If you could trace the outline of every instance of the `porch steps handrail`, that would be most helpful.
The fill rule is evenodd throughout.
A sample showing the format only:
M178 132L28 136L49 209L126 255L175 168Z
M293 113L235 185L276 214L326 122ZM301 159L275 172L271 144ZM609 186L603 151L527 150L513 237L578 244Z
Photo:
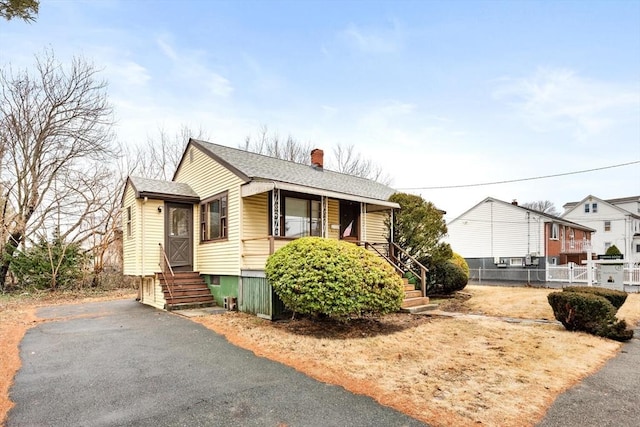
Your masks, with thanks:
M160 253L160 260L159 264L160 268L160 272L162 275L164 280L171 299L173 299L172 290L175 280L175 274L169 262L168 257L163 247L162 243L159 243ZM167 278L166 269L170 273L171 281L168 281Z
M426 275L428 269L394 242L386 243L375 243L363 242L366 248L371 247L396 269L400 274L411 273L420 280L422 297L426 297L426 289L427 285L426 280ZM388 245L390 255L386 256L378 251L375 247L377 245ZM409 263L396 256L396 251L400 253L411 261L412 264ZM413 267L414 265L418 267L420 271L418 274Z

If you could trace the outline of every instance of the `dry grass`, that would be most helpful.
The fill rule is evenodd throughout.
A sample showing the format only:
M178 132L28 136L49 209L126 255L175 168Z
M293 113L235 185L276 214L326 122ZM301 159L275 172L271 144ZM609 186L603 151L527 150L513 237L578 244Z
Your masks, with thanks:
M366 320L353 322L346 326L329 322L315 323L305 319L281 322L270 322L239 313L197 318L200 323L226 336L230 342L253 351L257 354L286 364L321 381L341 386L355 393L369 395L381 403L435 426L453 426L479 424L494 426L531 426L541 419L556 396L602 366L605 362L616 354L622 344L586 334L568 332L555 323L535 324L530 322L514 323L493 319L434 317L399 314L386 317L380 321ZM553 315L546 299L549 289L514 288L470 286L464 290L472 296L468 299L452 301L448 304L463 311L526 319L552 319ZM640 295L632 294L619 312L629 320L640 319Z
M289 365L321 381L342 386L353 392L368 395L382 403L435 426L454 426L476 424L495 426L533 426L544 414L557 395L600 367L618 352L619 343L580 333L569 333L556 324L511 323L493 319L434 317L403 314L391 315L379 320L367 319L344 324L304 320L270 322L238 312L193 319L226 336L228 340L257 354ZM0 424L13 404L7 397L13 378L20 366L18 346L26 330L40 321L34 315L36 307L54 304L134 297L129 291L103 296L51 295L44 298L0 298ZM545 296L551 291L543 289L468 286L465 290L471 297L446 302L460 311L532 319L553 318ZM632 293L618 314L631 323L640 320L640 295Z

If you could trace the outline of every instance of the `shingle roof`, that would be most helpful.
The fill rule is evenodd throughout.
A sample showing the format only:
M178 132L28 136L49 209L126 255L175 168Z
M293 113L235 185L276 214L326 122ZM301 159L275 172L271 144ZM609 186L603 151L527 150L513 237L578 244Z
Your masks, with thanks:
M357 196L386 201L396 191L392 188L374 181L325 169L319 169L312 166L279 159L243 150L193 139L190 141L207 152L215 159L237 173L244 176L247 181L254 180L265 180L281 182Z
M138 197L142 197L146 195L157 195L172 196L176 198L197 199L199 200L199 196L195 192L188 184L170 181L159 180L132 176L128 177L136 192Z

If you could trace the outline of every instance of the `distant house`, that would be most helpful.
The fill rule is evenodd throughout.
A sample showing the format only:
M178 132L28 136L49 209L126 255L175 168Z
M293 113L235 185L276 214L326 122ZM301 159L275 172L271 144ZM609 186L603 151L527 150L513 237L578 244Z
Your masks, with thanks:
M377 182L324 169L323 151L316 149L311 152L311 165L300 164L194 139L190 139L171 182L132 177L128 178L122 199L124 274L133 277L138 284L140 301L161 308L177 308L213 297L218 305L239 304L248 312L256 312L251 307L255 300L271 298L271 294L243 296L250 285L264 284L264 267L268 256L291 240L305 236L316 236L362 243L388 245L387 219L399 205L388 200L395 190ZM203 292L198 295L186 285L202 288Z
M564 213L560 216L564 219L569 220L594 229L596 232L592 239L593 252L597 254L604 254L609 247L614 245L623 253L625 261L635 264L640 264L640 196L636 196L604 200L594 196L590 195L578 202L570 202L563 205Z
M448 223L448 236L446 240L454 250L465 258L471 269L494 270L490 279L503 280L528 281L532 274L523 270L533 270L541 281L545 280L545 269L547 265L558 265L573 262L579 264L587 258L587 249L590 242L593 229L565 219L519 206L515 200L511 203L488 197Z

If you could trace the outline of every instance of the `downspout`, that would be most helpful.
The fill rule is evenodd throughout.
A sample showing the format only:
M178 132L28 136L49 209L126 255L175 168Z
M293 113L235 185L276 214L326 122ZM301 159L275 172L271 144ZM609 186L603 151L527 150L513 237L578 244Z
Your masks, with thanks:
M145 213L145 206L149 198L145 196L143 200L140 215L140 219L141 231L140 238L141 264L141 282L140 284L141 288L140 290L141 298L144 298L144 284L146 279L145 276L145 255L144 247L145 225L144 221ZM155 291L154 296L155 298Z

